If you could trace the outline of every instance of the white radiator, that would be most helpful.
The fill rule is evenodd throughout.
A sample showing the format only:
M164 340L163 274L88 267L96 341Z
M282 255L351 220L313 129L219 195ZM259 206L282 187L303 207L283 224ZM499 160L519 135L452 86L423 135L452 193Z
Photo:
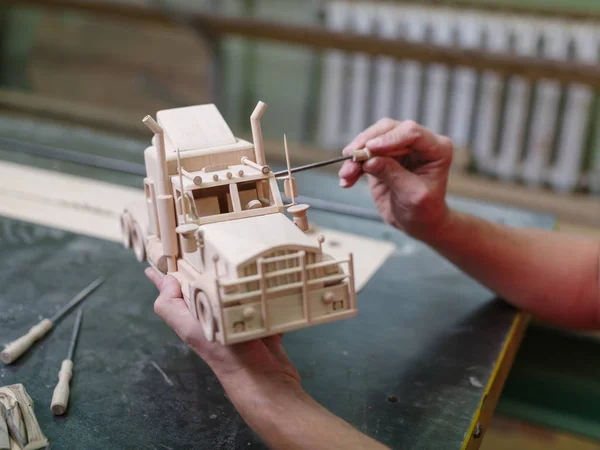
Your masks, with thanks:
M358 133L381 117L416 120L437 132L450 136L456 147L470 147L478 171L507 180L522 180L533 186L548 183L559 191L569 191L579 185L590 129L594 94L589 88L579 85L562 86L551 80L532 83L515 75L507 79L493 72L478 72L464 67L450 68L437 64L423 64L411 61L396 61L390 58L331 51L325 55L322 90L320 144L335 151L343 147ZM326 24L330 29L444 45L560 60L574 60L587 63L600 63L600 24L555 20L477 11L453 10L447 8L334 1L327 3ZM600 126L596 126L598 136L600 140Z

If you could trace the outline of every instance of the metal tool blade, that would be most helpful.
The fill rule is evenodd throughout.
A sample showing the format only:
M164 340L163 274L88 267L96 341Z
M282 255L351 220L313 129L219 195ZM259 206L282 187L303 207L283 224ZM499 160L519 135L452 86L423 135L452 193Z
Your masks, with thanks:
M67 313L75 306L89 295L105 281L105 277L99 277L91 283L74 297L71 301L60 309L50 320L53 324L54 323L64 316Z
M352 155L348 155L319 162L309 164L302 166L291 168L290 173L295 173L316 168L321 167L328 165L333 164L354 158ZM283 176L288 174L288 170L287 169L273 173L276 177Z
M75 319L71 340L67 356L67 359L73 361L73 356L81 325L83 313L83 309L79 309L79 310Z

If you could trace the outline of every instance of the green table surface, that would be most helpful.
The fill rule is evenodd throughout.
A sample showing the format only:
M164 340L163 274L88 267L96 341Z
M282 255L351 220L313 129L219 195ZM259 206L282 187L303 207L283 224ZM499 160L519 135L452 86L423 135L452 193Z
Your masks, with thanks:
M55 449L166 449L264 448L262 441L244 424L208 367L153 313L152 305L156 292L132 254L114 243L0 217L0 342L9 342L43 316L48 316L97 275L108 275L108 281L86 301L84 320L76 355L70 407L66 416L54 418L48 408L61 361L66 354L73 316L67 318L12 366L0 366L0 385L22 382L35 401L38 420ZM396 250L358 296L358 318L289 333L284 338L284 346L301 373L305 389L326 407L371 436L394 448L425 449L458 449L463 446L518 312L424 246L382 223L314 210L310 218L320 225L395 242ZM86 151L112 154L140 162L144 143L62 126L35 124L36 132L26 136L24 123L0 116L0 136L25 138ZM297 175L302 194L372 208L368 191L364 183L349 192L338 189L333 175L316 171ZM512 225L552 228L553 218L518 210L451 198L454 207ZM13 153L8 149L0 149L0 158L141 187L139 177L86 168Z

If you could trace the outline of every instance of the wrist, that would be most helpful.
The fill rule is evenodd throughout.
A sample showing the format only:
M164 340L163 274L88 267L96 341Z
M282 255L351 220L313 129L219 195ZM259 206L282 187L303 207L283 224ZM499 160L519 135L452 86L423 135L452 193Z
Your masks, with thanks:
M217 375L226 392L237 407L237 402L244 403L248 401L262 401L265 399L287 397L297 397L305 394L303 389L299 380L291 375L284 372L259 372L243 369L238 371Z
M461 213L451 209L448 207L444 217L432 232L428 234L426 238L421 240L433 249L440 250L448 246L461 232L460 227Z
M294 421L294 411L304 410L310 403L310 397L302 388L298 381L284 374L259 375L253 374L239 374L235 376L230 376L220 379L228 397L248 425L267 442L271 441L274 430L281 430L282 424Z
M455 212L449 208L445 202L444 202L442 206L437 208L437 213L434 218L431 218L425 221L412 224L409 230L406 230L409 236L431 246L441 238L442 236L447 235L453 221Z

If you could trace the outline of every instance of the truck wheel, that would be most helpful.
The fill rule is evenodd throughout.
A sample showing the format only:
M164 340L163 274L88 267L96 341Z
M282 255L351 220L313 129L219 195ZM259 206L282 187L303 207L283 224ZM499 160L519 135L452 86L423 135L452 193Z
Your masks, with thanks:
M131 248L132 244L130 225L130 221L127 213L122 213L120 216L120 225L122 240L122 242L125 248Z
M138 223L134 222L131 228L131 240L136 259L140 262L146 261L146 252L144 242L143 234L141 229Z
M196 309L199 321L203 330L205 336L208 341L211 342L214 340L214 320L211 305L208 297L204 291L198 291L195 297Z

